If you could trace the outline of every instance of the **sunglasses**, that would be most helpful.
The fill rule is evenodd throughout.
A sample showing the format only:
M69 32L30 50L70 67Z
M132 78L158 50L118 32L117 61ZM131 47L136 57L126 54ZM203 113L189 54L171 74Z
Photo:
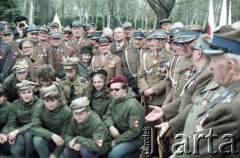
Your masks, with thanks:
M121 91L119 90L123 88L112 88L112 90L110 87L109 91L111 92L116 91L114 92L118 92Z

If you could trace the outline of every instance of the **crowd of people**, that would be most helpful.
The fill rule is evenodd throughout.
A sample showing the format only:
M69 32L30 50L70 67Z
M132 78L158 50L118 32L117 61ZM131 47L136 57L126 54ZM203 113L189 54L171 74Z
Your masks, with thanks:
M105 158L133 158L155 156L163 158L170 157L174 158L201 157L239 157L238 150L240 146L240 118L238 114L239 107L240 47L240 22L220 27L215 30L212 37L204 34L200 25L184 25L180 22L173 23L170 19L164 19L159 22L160 29L149 32L135 30L132 22L126 22L113 30L109 27L97 32L93 23L89 24L83 24L77 20L73 21L70 25L62 28L56 22L50 22L46 25L40 26L29 26L26 17L20 16L15 19L16 28L12 30L7 21L0 21L0 135L0 156L9 154L17 158ZM209 142L208 138L210 134L217 137ZM147 135L150 139L150 145L146 140ZM150 129L149 134L145 129ZM202 139L196 142L196 138Z

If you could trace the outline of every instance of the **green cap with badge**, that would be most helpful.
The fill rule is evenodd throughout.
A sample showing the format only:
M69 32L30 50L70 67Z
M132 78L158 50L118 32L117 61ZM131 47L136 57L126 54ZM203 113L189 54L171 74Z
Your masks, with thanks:
M79 62L79 58L75 57L68 57L70 58L65 58L63 62L63 68L66 69L73 69L77 67Z
M50 96L51 95L55 92L59 92L57 87L54 85L49 86L44 88L41 88L41 96L43 99Z
M74 114L75 113L81 112L83 111L88 108L89 108L89 104L90 102L88 98L86 97L80 97L82 98L78 98L72 101L72 104L71 102L70 107Z
M19 72L27 71L28 67L29 69L28 62L25 60L20 61L16 62L12 68L12 71Z
M25 90L31 88L33 88L35 85L35 83L27 80L23 80L23 81L17 84L16 85L16 86L19 92L20 91Z

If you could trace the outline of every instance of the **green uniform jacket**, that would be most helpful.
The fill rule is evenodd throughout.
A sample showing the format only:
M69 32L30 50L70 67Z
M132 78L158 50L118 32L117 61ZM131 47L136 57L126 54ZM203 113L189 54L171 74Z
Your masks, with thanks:
M111 103L113 99L111 96L105 96L105 93L101 91L98 92L93 95L93 98L91 98L91 105L90 105L92 109L93 110L97 113L102 117L106 114L107 110Z
M142 138L144 123L145 121L144 116L145 118L145 113L142 105L136 100L136 96L134 92L130 91L129 91L126 96L117 100L114 99L114 101L109 108L106 114L103 118L104 122L106 123L107 127L114 126L118 129L120 136L113 141L117 144L128 141L134 141L142 146L143 142L143 136Z
M8 102L6 98L3 103L3 104L0 105L0 134L1 132L7 123L9 115L9 114L11 103Z
M176 99L172 102L163 106L162 109L169 123L169 125L172 129L172 131L176 134L182 132L185 124L186 118L192 106L195 101L197 96L201 93L202 90L204 90L208 83L212 80L213 76L211 72L208 68L208 64L206 64L197 71L188 81L185 85L182 92L182 96L181 97Z
M71 102L73 100L80 97L86 96L88 91L89 82L82 77L81 77L78 75L76 79L72 82L68 79L61 81L56 85L60 88L59 89L61 95L61 99L67 103L69 106ZM71 84L74 84L74 99L73 97L71 101L70 98L70 88Z
M33 134L37 136L46 138L51 139L51 138L53 134L57 134L58 135L64 139L65 134L69 124L70 120L72 116L72 113L69 107L62 102L58 102L58 107L55 109L51 111L46 108L43 103L38 105L33 116L31 131ZM59 156L63 150L64 148L64 146L59 146L58 148L57 146L53 153L55 156Z
M31 128L31 126L32 116L35 110L36 106L42 104L42 100L37 98L36 96L33 96L32 100L28 103L23 103L25 102L21 99L18 99L13 102L10 108L10 114L9 119L7 124L8 128L8 131L4 131L4 133L8 133L16 129L18 129L20 133L24 133Z
M104 154L108 152L111 146L111 137L109 132L106 126L102 121L98 114L97 115L94 111L90 111L90 115L84 123L77 123L75 119L73 118L71 119L69 127L65 136L65 141L67 146L69 146L69 142L74 138L76 137L76 141L75 142L80 144L84 147L90 151L94 152L98 152L102 154ZM103 143L102 146L99 146L95 143L99 140L102 140Z
M240 81L238 80L230 85L219 97L209 104L205 111L198 115L198 124L196 128L194 133L199 137L201 135L206 137L202 138L198 141L197 140L198 146L198 153L194 155L190 154L190 155L184 152L180 155L175 156L178 158L187 158L191 157L198 158L226 158L224 157L233 158L239 158L240 156L239 152L240 146L240 127L239 129L240 121L240 117L239 113L240 109L240 99L239 101L240 93ZM188 138L189 146L189 150L193 152L196 147L196 136ZM213 151L217 152L213 155ZM210 144L209 140L212 140ZM229 151L228 153L223 151Z
M19 98L18 91L16 87L16 84L20 82L16 79L15 73L13 73L5 79L3 83L3 85L7 91L8 95L7 93L7 100L10 102L12 102ZM28 75L26 79L27 80L32 81L32 79L29 74L28 72Z

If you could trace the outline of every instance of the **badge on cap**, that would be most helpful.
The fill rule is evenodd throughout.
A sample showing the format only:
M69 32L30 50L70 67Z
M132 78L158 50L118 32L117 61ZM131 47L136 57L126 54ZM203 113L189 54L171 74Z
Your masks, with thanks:
M134 128L138 127L139 123L136 119L135 121L133 121L132 125L134 126L132 127L136 127Z

